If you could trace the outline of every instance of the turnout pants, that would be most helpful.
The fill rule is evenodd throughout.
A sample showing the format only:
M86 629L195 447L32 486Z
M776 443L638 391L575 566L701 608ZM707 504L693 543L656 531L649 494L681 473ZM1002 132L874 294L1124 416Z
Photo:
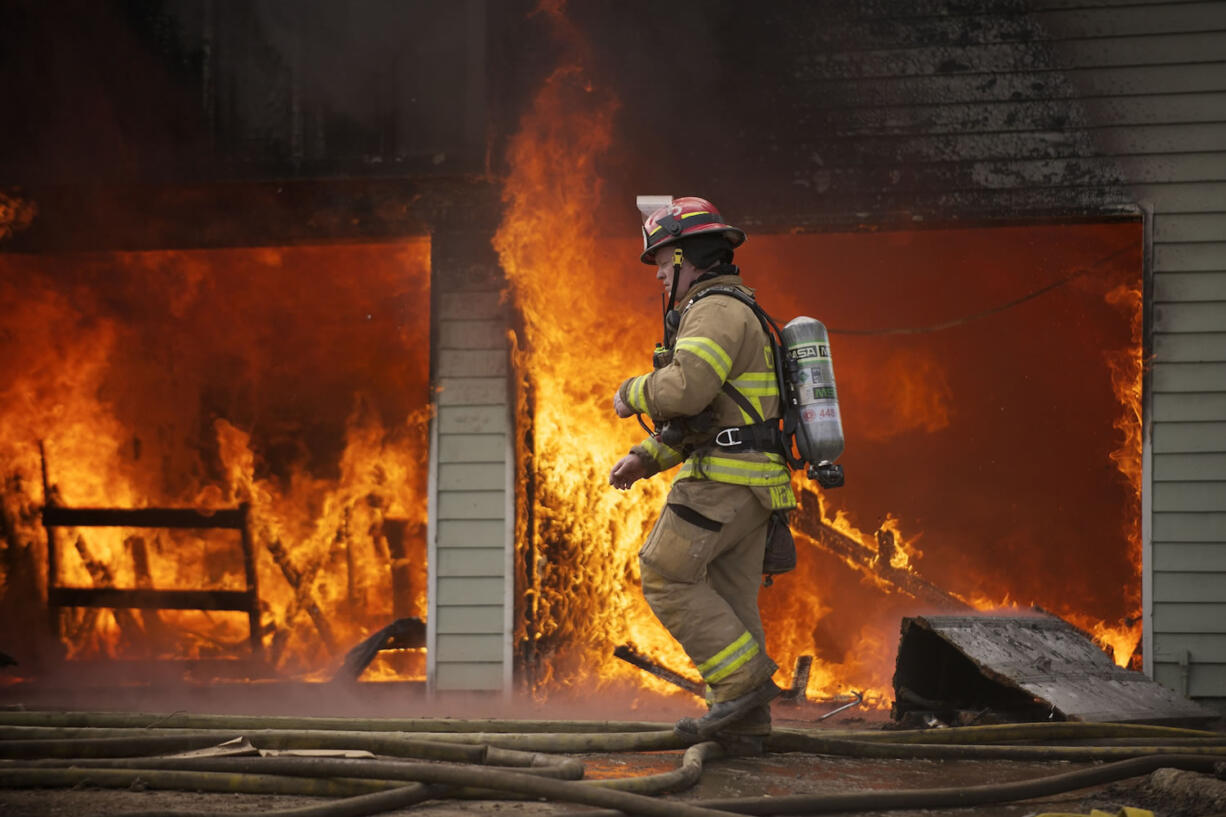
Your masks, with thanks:
M709 687L708 702L716 703L736 698L770 679L777 667L765 652L764 634L757 603L769 510L750 487L704 480L679 480L672 485L665 507L639 553L643 594L653 612L688 654ZM769 709L765 727L769 731Z

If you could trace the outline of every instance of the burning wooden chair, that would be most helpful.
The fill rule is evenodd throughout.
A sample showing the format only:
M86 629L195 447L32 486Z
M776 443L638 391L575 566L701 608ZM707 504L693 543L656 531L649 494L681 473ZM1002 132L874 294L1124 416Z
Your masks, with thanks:
M247 612L249 624L249 641L253 659L262 660L263 654L260 626L258 586L249 526L249 506L244 503L235 508L208 511L186 508L155 508L133 509L101 508L73 508L56 505L50 495L42 513L42 522L47 534L47 600L51 630L54 637L60 638L60 609L67 607L155 610L161 609ZM239 532L246 584L243 590L197 590L99 587L87 588L59 586L56 528L113 527L183 530L231 530Z

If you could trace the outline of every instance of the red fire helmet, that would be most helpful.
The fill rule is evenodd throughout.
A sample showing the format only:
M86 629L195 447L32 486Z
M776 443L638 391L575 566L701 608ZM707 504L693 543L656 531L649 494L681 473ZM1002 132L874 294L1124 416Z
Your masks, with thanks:
M651 213L643 224L644 248L640 260L646 264L654 264L656 251L661 248L675 243L684 238L715 232L721 232L733 248L740 246L746 239L745 232L726 223L713 204L705 199L697 197L681 197Z

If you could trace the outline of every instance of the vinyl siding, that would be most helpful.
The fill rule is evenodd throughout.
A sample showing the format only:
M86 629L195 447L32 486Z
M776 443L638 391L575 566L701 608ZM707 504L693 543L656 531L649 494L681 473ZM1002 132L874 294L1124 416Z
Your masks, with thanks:
M431 565L432 589L428 676L431 691L508 691L511 674L508 623L510 578L507 574L509 485L507 456L509 428L507 319L498 289L498 269L485 257L471 258L472 236L454 235L434 239L443 246L434 271L435 286L441 291L437 301L435 376L436 402L432 521L434 550Z

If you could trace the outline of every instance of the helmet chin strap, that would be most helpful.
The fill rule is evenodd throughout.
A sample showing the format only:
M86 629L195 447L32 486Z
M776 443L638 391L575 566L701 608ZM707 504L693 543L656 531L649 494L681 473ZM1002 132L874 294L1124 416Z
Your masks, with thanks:
M671 348L673 335L677 328L678 321L674 317L673 319L678 280L680 275L684 251L680 248L673 248L673 274L670 284L668 299L663 318L664 328L664 341L663 345L667 348Z

